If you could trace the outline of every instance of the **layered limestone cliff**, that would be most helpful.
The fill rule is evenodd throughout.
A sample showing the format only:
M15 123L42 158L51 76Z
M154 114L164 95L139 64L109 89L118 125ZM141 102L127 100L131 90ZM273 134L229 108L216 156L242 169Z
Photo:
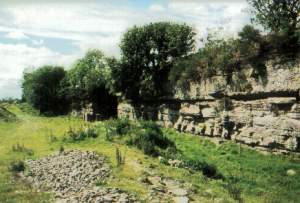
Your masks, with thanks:
M299 98L300 80L300 66L293 64L280 65L273 61L266 64L267 70L266 76L262 77L258 77L254 73L253 69L250 68L242 73L235 73L232 78L232 82L228 86L224 76L215 76L199 83L195 84L190 84L189 90L182 90L178 88L173 88L173 96L159 101L145 102L138 104L133 104L129 102L123 102L118 105L118 116L133 119L142 118L156 120L166 127L174 128L182 132L186 132L201 136L218 137L233 140L255 147L285 151L300 152L300 102Z

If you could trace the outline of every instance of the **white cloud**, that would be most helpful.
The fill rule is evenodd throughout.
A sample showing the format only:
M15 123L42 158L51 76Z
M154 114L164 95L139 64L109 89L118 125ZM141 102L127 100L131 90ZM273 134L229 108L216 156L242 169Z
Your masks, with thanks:
M4 44L0 44L0 98L9 96L20 97L20 83L18 82L22 77L23 72L25 68L32 67L37 67L45 64L60 65L68 66L74 59L79 57L74 55L62 55L58 53L52 51L44 47L33 48L23 44L12 45ZM8 88L12 92L8 94Z
M20 40L21 39L28 39L28 35L27 37L22 31L14 31L10 32L4 36L7 38L16 39Z
M150 6L149 9L150 11L155 12L164 12L165 10L166 9L162 6L158 4L154 4Z
M69 1L40 1L39 3L31 1L12 3L2 3L0 9L1 18L0 21L0 31L8 33L6 37L17 39L23 39L33 35L40 38L40 40L31 40L32 44L39 47L30 47L27 45L10 45L0 44L0 98L5 96L3 89L9 84L10 87L16 86L17 83L8 82L19 80L24 69L29 66L37 66L50 63L68 64L77 56L81 56L88 48L98 48L104 50L105 53L111 55L119 55L120 51L118 46L122 36L127 29L135 24L139 25L151 22L162 21L185 22L193 26L198 33L198 39L207 33L207 28L211 28L223 26L226 33L236 33L245 23L249 22L249 18L247 14L241 11L247 6L245 0L235 1L217 1L191 0L181 1L177 0L175 1L169 1L167 5L153 4L145 10L127 6L116 1L76 1L72 3ZM64 55L59 53L59 46L55 52L50 50L43 41L44 36L46 38L57 38L71 40L73 44L78 45L78 50L74 50L75 56Z

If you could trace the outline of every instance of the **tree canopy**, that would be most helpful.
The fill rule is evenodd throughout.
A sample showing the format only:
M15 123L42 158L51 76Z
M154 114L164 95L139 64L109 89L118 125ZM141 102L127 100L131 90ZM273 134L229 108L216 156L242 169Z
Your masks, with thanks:
M108 64L108 60L100 50L94 50L89 50L84 57L76 61L73 67L68 72L69 93L72 103L72 108L76 109L80 109L86 105L86 104L91 103L94 105L95 110L103 110L105 114L110 111L109 106L114 107L112 103L116 103L116 99L109 91L110 78L111 70Z
M254 14L252 20L258 23L263 26L266 30L271 31L269 38L270 44L272 49L282 55L290 55L289 57L295 58L295 57L299 50L300 44L300 1L298 0L247 0L252 7L252 14Z
M299 16L300 10L300 0L247 0L253 8L252 11L254 15L253 21L254 20L265 27L264 28L275 32L286 31L294 31L299 28L299 24L300 20Z
M154 98L162 96L163 92L163 86L168 78L168 74L173 63L178 58L186 56L194 49L194 39L195 33L191 27L185 24L180 24L165 22L160 22L156 23L152 23L142 26L135 26L127 31L124 35L120 45L121 51L121 63L113 69L118 73L113 73L114 76L120 76L117 80L120 91L128 98L132 98L139 99L149 97Z
M49 114L58 114L66 111L67 109L65 108L67 105L65 98L61 91L64 78L66 74L65 70L61 67L53 66L44 66L32 72L24 73L23 81L22 85L23 91L23 98L34 107L40 111L40 113Z

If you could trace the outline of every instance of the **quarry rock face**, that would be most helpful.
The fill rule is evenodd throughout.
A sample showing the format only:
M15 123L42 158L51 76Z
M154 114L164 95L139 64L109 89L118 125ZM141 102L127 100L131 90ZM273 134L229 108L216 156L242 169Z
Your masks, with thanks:
M118 106L119 117L127 117L131 119L143 118L155 120L167 127L176 129L182 132L186 132L200 136L207 136L228 139L262 149L270 149L281 152L300 152L300 103L299 99L300 81L300 65L291 64L279 64L274 61L270 61L266 63L266 75L263 77L252 77L252 70L250 69L242 73L233 73L233 81L230 85L226 85L226 81L224 76L216 76L198 83L191 83L189 90L182 90L176 87L173 88L173 96L164 101L158 101L154 104L149 105L145 104L138 105L133 105L129 102L123 102Z

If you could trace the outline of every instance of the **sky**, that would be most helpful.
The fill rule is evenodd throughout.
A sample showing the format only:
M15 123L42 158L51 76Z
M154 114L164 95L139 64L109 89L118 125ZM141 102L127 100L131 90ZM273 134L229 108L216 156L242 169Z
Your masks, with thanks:
M75 60L83 56L88 49L96 48L102 50L107 56L120 56L119 44L123 34L134 25L142 25L150 22L167 21L176 22L180 23L184 22L193 27L197 33L196 40L198 47L201 38L205 36L209 30L217 30L223 26L221 33L227 36L235 36L238 31L246 24L250 22L247 2L243 0L133 0L80 0L0 0L0 99L9 97L20 98L22 93L21 88L22 76L25 69L32 68L36 68L43 65L59 65L63 66L67 69L71 67Z

